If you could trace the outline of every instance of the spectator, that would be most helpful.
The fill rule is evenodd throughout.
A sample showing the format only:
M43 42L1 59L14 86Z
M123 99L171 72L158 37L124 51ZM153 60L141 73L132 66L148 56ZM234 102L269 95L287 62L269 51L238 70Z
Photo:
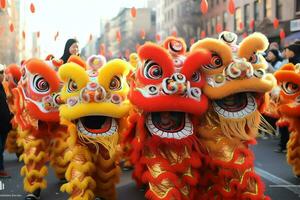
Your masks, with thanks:
M71 55L79 55L79 45L77 40L70 38L72 39L68 39L65 45L63 56L59 59L63 60L63 63L66 63Z
M273 68L274 70L278 70L282 65L282 58L280 54L279 50L275 49L270 49L267 54L266 59Z
M10 178L10 176L4 169L4 158L3 154L4 154L5 145L8 133L12 127L10 122L12 115L11 115L6 101L6 97L2 83L3 79L4 67L3 65L0 65L0 111L0 157L0 178Z
M286 47L283 52L283 56L287 59L289 63L293 63L294 65L298 63L300 63L300 41L296 41L296 42Z

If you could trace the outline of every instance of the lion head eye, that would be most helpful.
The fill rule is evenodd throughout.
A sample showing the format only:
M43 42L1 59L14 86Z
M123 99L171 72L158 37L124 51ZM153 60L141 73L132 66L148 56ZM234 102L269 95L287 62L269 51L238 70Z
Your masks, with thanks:
M252 54L248 60L250 63L254 64L258 63L259 60L257 55L256 54Z
M109 87L110 89L116 91L114 90L119 90L123 87L122 86L121 80L119 76L114 76L111 81Z
M149 79L158 79L162 77L163 73L161 66L158 65L158 64L151 60L145 62L145 66L143 71L144 77L148 78Z
M67 91L70 93L78 90L78 86L76 82L74 80L70 79L68 83Z
M282 83L281 87L284 92L289 95L292 95L299 91L299 86L296 84L292 82L286 82Z

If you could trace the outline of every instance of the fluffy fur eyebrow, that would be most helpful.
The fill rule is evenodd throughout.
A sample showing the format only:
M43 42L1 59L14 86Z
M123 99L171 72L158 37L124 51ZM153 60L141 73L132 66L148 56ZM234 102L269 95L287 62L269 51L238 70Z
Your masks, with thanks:
M112 78L117 75L119 75L123 77L126 77L129 73L132 68L129 63L126 62L120 59L115 59L110 61L104 65L99 69L98 81L100 85L101 85L107 90L109 90L109 86Z
M138 51L139 58L140 57L142 60L146 60L150 59L154 61L162 67L164 73L168 75L173 73L174 69L173 68L173 63L171 55L170 55L166 49L164 49L164 48L152 43L146 43L146 44L140 47Z
M240 46L238 52L238 56L241 57L246 58L248 59L252 54L257 52L261 52L265 51L268 47L269 43L267 38L266 37L266 36L260 33L253 33L244 39L240 44Z
M71 79L75 81L78 85L80 87L82 87L86 85L86 84L89 80L89 78L85 71L85 69L81 66L75 63L71 62L65 64L60 67L58 73L60 78L64 83L65 84Z
M50 90L51 92L56 91L59 89L60 83L56 73L52 68L47 65L44 61L36 59L29 59L25 64L28 70L33 74L39 74L44 77L49 84L50 86Z
M209 50L210 52L214 52L218 54L221 58L223 62L223 63L227 63L231 62L232 58L232 55L231 50L229 46L223 42L219 40L211 38L208 38L200 40L198 42L194 43L191 47L191 52L192 52L200 48Z
M190 79L195 71L199 70L201 69L203 65L208 65L211 59L211 54L208 50L204 49L197 49L188 56L184 63L183 67L181 71L186 77L188 79Z

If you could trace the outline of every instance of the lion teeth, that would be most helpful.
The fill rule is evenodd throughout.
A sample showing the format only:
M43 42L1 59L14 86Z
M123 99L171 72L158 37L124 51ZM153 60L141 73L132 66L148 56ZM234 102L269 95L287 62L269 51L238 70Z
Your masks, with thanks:
M189 118L186 113L185 120L185 124L183 129L179 131L175 132L167 132L159 130L153 123L152 120L151 114L149 114L146 121L146 126L149 131L152 135L155 135L161 138L175 139L179 140L187 137L193 134L193 126Z

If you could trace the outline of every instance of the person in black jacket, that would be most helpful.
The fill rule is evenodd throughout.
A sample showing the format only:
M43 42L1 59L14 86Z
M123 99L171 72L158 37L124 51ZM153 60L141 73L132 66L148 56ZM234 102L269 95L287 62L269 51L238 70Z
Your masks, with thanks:
M69 39L68 39L65 45L64 52L63 56L59 59L63 60L63 63L66 63L71 55L79 55L79 48L78 41L75 39L71 39L73 38Z
M10 176L4 169L4 157L3 157L5 146L7 136L12 127L10 121L12 116L9 110L6 100L6 96L2 83L3 79L4 67L2 64L0 67L0 178L9 178Z

